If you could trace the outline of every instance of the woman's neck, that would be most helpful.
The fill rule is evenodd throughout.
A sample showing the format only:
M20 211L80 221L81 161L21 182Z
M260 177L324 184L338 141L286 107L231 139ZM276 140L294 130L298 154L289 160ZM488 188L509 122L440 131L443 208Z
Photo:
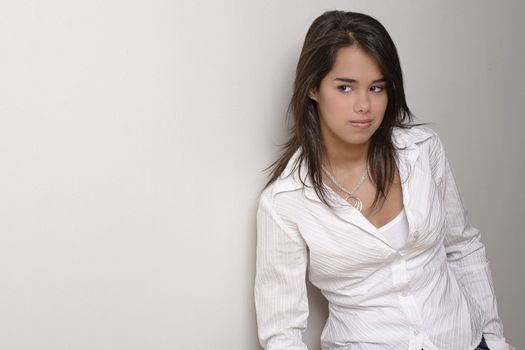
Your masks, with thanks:
M354 172L355 171L360 172L366 168L369 145L369 141L368 143L356 145L347 145L344 147L335 147L328 145L325 146L325 153L323 163L324 164L334 171Z

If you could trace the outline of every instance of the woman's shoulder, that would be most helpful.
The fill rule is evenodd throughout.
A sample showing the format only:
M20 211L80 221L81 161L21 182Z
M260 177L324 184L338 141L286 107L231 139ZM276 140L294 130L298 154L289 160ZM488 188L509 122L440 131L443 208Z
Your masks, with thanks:
M261 215L271 215L278 218L286 223L294 222L293 218L296 217L297 210L301 210L304 205L303 191L304 185L299 181L293 173L291 175L284 178L280 177L268 185L260 194L258 200L258 217Z
M409 153L413 150L417 150L419 157L416 158L422 161L428 161L434 173L439 173L446 159L446 154L444 145L438 133L431 128L425 125L417 125L406 128L394 128L393 133L393 139L394 143L402 153L399 154L409 154L402 151L406 149Z
M279 176L263 190L263 194L269 195L273 195L280 192L292 191L304 187L308 171L304 159L301 159L302 151L299 147L293 154L288 161L286 166Z
M286 167L280 175L263 189L259 197L259 205L265 204L274 208L287 207L292 204L296 205L301 201L303 189L312 185L308 177L308 172L306 164L300 160L301 150L299 148L289 160Z

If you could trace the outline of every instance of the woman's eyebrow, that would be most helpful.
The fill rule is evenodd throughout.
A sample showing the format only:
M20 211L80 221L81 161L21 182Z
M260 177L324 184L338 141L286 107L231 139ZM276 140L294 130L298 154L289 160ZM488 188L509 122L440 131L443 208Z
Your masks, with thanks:
M348 78L335 78L334 81L340 81L348 83L357 83L358 81L354 79Z
M355 79L342 77L337 77L339 78L335 78L334 81L340 81L348 83L358 83L358 80ZM383 78L382 78L371 81L373 84L382 83L386 82L387 81Z

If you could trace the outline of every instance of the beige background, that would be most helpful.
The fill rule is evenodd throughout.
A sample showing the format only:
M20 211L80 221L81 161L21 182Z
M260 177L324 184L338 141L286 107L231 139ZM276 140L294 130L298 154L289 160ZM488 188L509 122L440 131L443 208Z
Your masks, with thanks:
M290 94L295 65L307 27L323 10L335 8L367 12L382 21L397 43L405 73L408 100L419 121L430 121L442 136L473 224L482 230L492 268L500 310L508 340L519 348L525 347L525 305L523 216L525 212L523 133L525 3L519 0L495 1L313 1L295 0L198 2L165 0L109 1L0 1L0 348L12 350L111 349L258 349L253 301L256 198L265 178L261 170L275 158L278 144L284 140L284 114ZM318 349L318 337L325 317L323 299L312 289L312 316L306 337L312 349Z

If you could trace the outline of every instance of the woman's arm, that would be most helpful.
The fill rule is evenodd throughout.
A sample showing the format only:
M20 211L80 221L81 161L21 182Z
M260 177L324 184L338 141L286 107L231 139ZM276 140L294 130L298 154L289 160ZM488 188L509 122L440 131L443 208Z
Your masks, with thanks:
M484 324L483 333L490 350L503 350L514 349L504 339L502 323L498 315L495 293L488 261L486 257L485 247L481 240L481 235L479 230L470 225L467 219L467 212L463 206L458 189L441 141L435 134L435 146L431 155L437 167L436 172L443 191L446 214L446 235L444 241L449 265L455 274L466 295L480 305L484 313Z
M307 249L305 243L295 228L286 225L273 208L269 198L263 193L260 200L257 215L257 254L255 288L255 302L260 343L267 350L303 350L308 349L302 340L302 334L306 327L308 312L308 304L306 290L305 277L307 262Z

